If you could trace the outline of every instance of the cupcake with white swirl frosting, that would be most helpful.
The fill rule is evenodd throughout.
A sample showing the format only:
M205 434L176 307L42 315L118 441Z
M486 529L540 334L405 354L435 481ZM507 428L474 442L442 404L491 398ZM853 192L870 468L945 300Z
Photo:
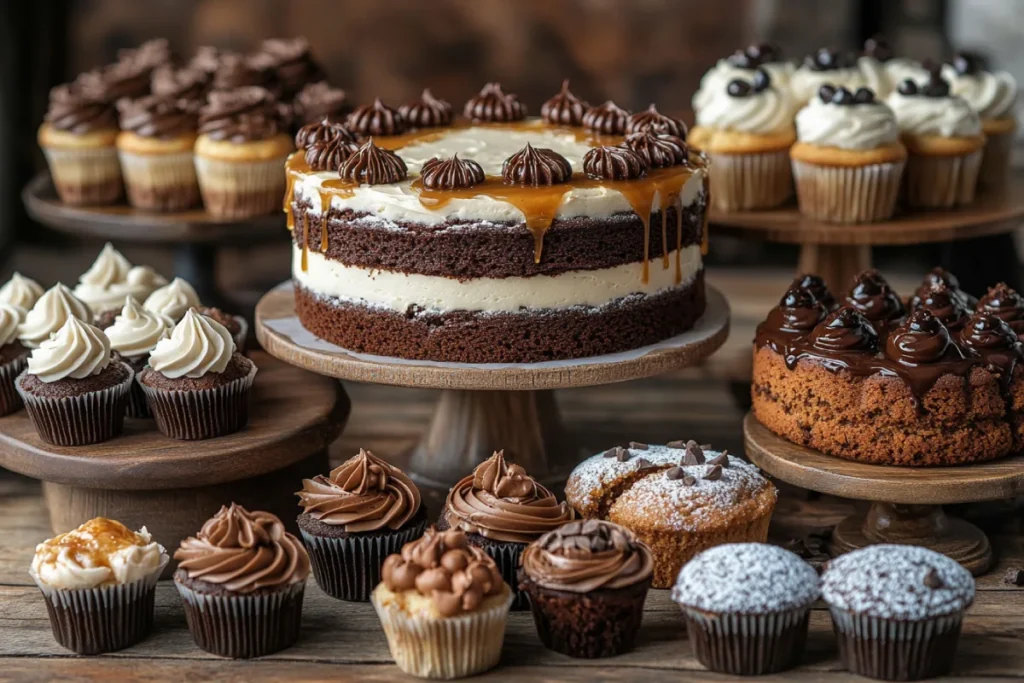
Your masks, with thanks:
M790 151L800 211L811 218L832 223L861 223L885 220L893 215L908 152L900 141L899 128L892 110L883 102L877 100L871 89L859 88L855 91L826 84L821 87L817 96L796 115L797 141Z
M15 380L27 365L27 359L30 352L18 339L18 328L26 313L23 308L7 303L0 302L0 416L11 414L22 408L22 401L15 388Z
M150 354L149 363L139 375L138 381L146 395L149 407L161 432L173 438L188 440L206 439L233 433L243 428L248 422L250 393L257 369L253 362L239 353L229 331L223 325L191 308L175 327L170 337L160 340Z
M179 322L190 308L195 308L200 313L220 323L229 330L239 350L243 351L249 323L241 316L232 315L214 307L204 306L194 288L184 279L177 277L168 284L154 291L144 302L143 307L152 312L168 317L175 323Z
M130 388L135 374L129 365L113 358L109 340L101 330L74 317L70 317L57 332L34 349L28 359L27 369L16 380L16 388L40 437L45 441L60 446L78 446L104 441L121 434Z
M90 308L74 295L70 289L61 283L57 284L42 294L28 312L18 328L18 338L28 348L35 348L48 339L72 318L90 324L94 318Z
M123 307L110 326L103 330L110 341L112 350L131 366L136 375L140 373L148 362L150 354L158 342L169 337L174 324L168 317L145 310L132 296L127 296ZM151 417L145 395L138 383L133 383L127 413L128 417L139 418Z
M103 248L90 268L80 277L79 282L74 291L75 296L88 305L97 316L120 307L126 296L132 296L143 302L154 290L167 284L165 279L148 266L134 266L108 242Z
M787 90L776 86L766 70L758 69L751 80L740 78L732 79L711 97L705 98L696 113L697 125L689 132L688 141L691 146L707 153L715 170L710 177L712 202L715 208L725 212L771 208L781 205L792 195L793 187L788 152L796 137L792 119L793 103Z
M31 309L43 294L43 288L35 281L15 272L9 281L0 287L0 303L10 304L26 310Z

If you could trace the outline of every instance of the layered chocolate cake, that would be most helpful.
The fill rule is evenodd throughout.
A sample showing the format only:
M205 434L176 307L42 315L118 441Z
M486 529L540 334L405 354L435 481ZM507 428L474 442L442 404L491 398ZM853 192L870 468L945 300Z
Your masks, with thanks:
M525 105L494 83L466 104L463 118L454 117L451 105L426 92L421 99L394 109L379 101L355 109L343 123L325 121L303 127L296 139L298 150L287 162L288 194L285 206L293 236L293 276L298 317L309 331L346 349L385 356L460 362L532 362L590 356L636 348L674 336L690 328L705 310L702 247L705 230L707 164L687 149L684 124L651 108L633 115L611 103L592 108L564 89L542 107L542 118L527 119Z
M1022 345L1018 337L1024 320L1024 301L1011 289L1001 283L978 302L961 290L955 276L936 268L905 303L875 270L862 273L838 303L818 277L799 276L756 331L752 391L754 415L770 430L794 442L836 456L867 462L910 466L959 464L993 459L1024 448L1024 378Z

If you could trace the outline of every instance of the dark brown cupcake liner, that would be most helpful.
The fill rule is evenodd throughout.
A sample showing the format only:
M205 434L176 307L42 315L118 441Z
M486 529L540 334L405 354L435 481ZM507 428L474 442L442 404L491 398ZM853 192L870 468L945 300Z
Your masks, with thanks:
M806 642L810 612L809 606L793 610L763 614L714 613L682 605L682 610L695 657L710 670L734 675L753 676L780 672L794 667L798 663Z
M512 589L514 596L511 607L511 611L521 611L530 609L529 596L527 592L519 589L518 572L521 554L528 545L511 542L500 542L487 540L486 544L476 544L494 560L504 580ZM475 539L471 537L469 542L473 543Z
M202 440L237 432L247 424L249 416L249 400L257 368L253 362L249 374L219 387L196 391L170 390L154 387L138 382L146 396L148 405L160 432L171 438L182 440Z
M27 367L28 354L23 357L16 359L0 366L0 416L5 416L16 412L22 408L24 404L16 385L17 378Z
M833 621L833 629L838 641L840 658L845 668L858 675L888 681L912 681L942 676L951 671L961 633L962 613L958 613L929 619L909 621L854 614L838 608L830 608Z
M422 536L426 526L426 518L419 523L397 531L374 532L364 535L351 535L345 538L335 538L316 536L300 528L301 536L310 557L313 573L318 584L325 593L337 599L354 602L368 602L372 591L381 580L381 568L388 555L399 553L404 545Z
M112 387L75 396L56 398L40 397L24 390L21 385L27 370L18 376L15 386L40 437L46 442L61 446L77 446L103 442L121 434L131 387L134 380L134 372L128 364L121 362L128 374L127 379Z
M581 594L547 588L535 583L520 569L520 586L528 596L538 634L543 644L549 649L572 657L589 659L616 656L633 650L642 620L644 603L650 584L650 579L620 589L600 589Z
M148 419L152 418L152 414L149 408L146 395L141 386L138 382L133 382L130 391L126 411L126 416L130 418L139 419Z

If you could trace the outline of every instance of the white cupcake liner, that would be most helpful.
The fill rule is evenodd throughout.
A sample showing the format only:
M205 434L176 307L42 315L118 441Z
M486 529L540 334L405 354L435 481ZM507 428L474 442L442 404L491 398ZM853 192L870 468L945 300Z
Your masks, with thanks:
M143 639L151 630L153 622L155 587L170 558L162 552L160 565L149 575L130 583L85 589L59 589L44 583L35 572L30 570L30 575L44 596L55 640L62 646L79 654L99 654L126 648Z
M1015 130L991 134L986 134L986 141L983 151L982 159L978 177L978 187L988 189L1000 188L1004 186L1009 177L1012 155Z
M800 213L815 219L832 223L861 223L882 221L892 217L900 191L900 181L906 163L902 161L854 167L818 165L793 159L792 166Z
M17 377L27 368L28 354L23 357L13 360L0 366L0 416L5 416L20 410L24 405L17 388L16 383Z
M720 211L729 212L775 208L785 203L794 193L793 177L788 150L747 154L708 154L713 165L714 172L710 174L710 193L712 206Z
M783 671L796 665L805 646L809 620L810 605L801 608L764 614L713 613L680 604L687 624L687 629L695 657L705 666L713 671L738 675L761 675Z
M103 205L116 203L122 196L122 184L121 171L116 147L110 146L95 148L81 148L43 147L54 184L62 202L75 205Z
M958 156L946 156L911 154L907 164L907 171L905 179L905 199L907 206L918 208L947 208L971 203L974 199L983 155L983 148L969 154Z
M286 180L283 168L287 155L267 160L239 161L229 161L197 155L193 158L204 205L211 214L224 219L237 219L268 214L280 210L284 196Z
M128 200L133 206L139 209L161 211L180 211L198 205L200 197L192 151L170 153L140 154L118 150Z
M371 601L379 617L386 636L391 654L397 666L405 673L424 678L447 680L475 675L495 667L500 660L507 620L513 597L511 592L505 602L488 610L447 618L431 618L411 615L394 605L380 605L375 594L371 594Z
M172 390L149 386L139 381L139 385L145 393L150 412L156 421L158 430L169 437L181 440L203 440L236 432L244 428L248 421L251 389L258 369L252 362L250 372L245 376L218 387L196 391Z

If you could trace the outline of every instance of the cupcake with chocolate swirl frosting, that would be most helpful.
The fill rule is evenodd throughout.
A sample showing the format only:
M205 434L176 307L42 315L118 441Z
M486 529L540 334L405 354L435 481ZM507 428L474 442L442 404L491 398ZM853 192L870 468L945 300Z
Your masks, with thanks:
M380 581L380 570L386 556L399 552L403 545L421 536L427 524L427 513L418 488L405 473L368 451L361 449L359 453L326 475L303 480L303 489L297 493L303 511L297 519L303 541L310 554L314 574L319 585L329 595L342 600L362 602L368 601L372 590Z
M300 541L286 530L280 519L268 512L250 511L232 502L208 520L197 534L182 541L173 558L179 562L174 581L182 600L190 632L197 646L216 655L234 658L251 658L270 654L291 646L299 636L305 584L310 571L310 560Z
M616 656L632 650L642 620L643 608L653 572L652 551L630 531L610 522L591 519L571 522L546 534L525 549L519 574L520 587L528 593L538 634L547 648L573 657L592 658Z
M506 582L513 586L517 585L517 572L522 552L532 541L574 519L576 513L564 502L558 502L554 494L529 476L521 466L506 462L504 451L496 451L492 457L476 467L472 474L459 481L450 491L438 524L439 529L460 529L466 532L470 543L481 548L495 560ZM528 606L526 594L521 591L517 593L513 609L524 609Z

